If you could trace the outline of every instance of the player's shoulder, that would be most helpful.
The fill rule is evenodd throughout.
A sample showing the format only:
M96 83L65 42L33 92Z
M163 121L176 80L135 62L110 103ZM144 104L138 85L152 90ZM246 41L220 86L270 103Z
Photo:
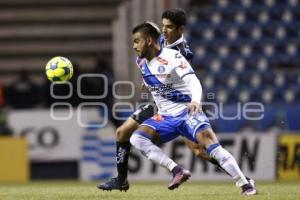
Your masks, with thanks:
M161 52L160 56L167 57L174 55L174 56L181 53L177 50L168 48L163 48L162 52Z
M187 60L192 60L193 56L193 53L190 48L186 40L183 38L182 42L181 42L174 46L174 49L178 50Z
M163 48L161 52L157 58L158 61L166 65L168 65L168 64L176 62L176 60L180 61L183 56L181 55L179 51L172 49L167 48Z
M166 60L170 60L174 59L174 61L177 60L181 60L185 57L181 54L181 52L175 49L164 48L164 52L165 51L162 57L165 57Z

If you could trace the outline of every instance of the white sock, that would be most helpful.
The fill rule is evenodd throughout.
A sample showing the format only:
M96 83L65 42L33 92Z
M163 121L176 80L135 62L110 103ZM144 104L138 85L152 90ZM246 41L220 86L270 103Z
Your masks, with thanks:
M174 162L174 161L164 154L160 148L153 144L151 140L141 135L137 134L133 134L130 139L131 144L136 148L141 151L144 156L145 156L150 160L157 164L166 168L171 172L174 167L178 165Z
M234 157L226 150L221 146L217 146L212 150L211 151L209 155L218 161L218 162L227 173L235 180L239 187L245 184L248 184L248 182L239 167Z

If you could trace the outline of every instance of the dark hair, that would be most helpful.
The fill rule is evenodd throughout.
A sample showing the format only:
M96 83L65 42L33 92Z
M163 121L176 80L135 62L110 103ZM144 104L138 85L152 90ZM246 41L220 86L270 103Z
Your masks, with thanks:
M176 27L184 26L186 23L186 15L184 10L179 8L177 8L173 9L165 10L162 14L162 18L161 16L162 20L164 18L168 19L176 25Z
M145 22L143 23L138 25L133 28L132 33L133 34L138 33L136 32L141 32L147 36L149 36L155 39L155 40L159 40L158 39L160 35L160 31L158 27L152 22Z

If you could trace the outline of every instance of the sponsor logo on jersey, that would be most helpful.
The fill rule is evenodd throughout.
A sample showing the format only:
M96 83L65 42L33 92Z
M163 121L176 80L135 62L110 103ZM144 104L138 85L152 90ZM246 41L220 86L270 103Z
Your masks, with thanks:
M168 65L168 61L160 57L157 57L157 60L161 63L165 65Z
M188 63L186 62L181 62L181 65L179 65L179 68L184 69L188 67Z
M173 84L167 84L163 85L160 85L148 86L148 90L151 92L156 92L156 95L164 94L174 91Z

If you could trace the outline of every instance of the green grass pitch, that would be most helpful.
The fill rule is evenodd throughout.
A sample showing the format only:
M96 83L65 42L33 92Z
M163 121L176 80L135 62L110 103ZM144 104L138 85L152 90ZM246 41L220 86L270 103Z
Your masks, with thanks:
M127 192L111 191L113 192L102 191L96 188L96 182L92 183L87 183L71 181L38 181L24 184L16 184L12 183L8 184L0 183L0 199L3 200L119 200L123 199L136 200L199 200L222 200L245 199L245 198L253 200L259 199L264 200L300 200L300 182L269 182L257 183L257 187L259 191L259 195L248 197L244 197L240 194L240 190L235 187L233 183L221 182L208 182L204 183L200 182L188 182L184 184L179 188L173 191L169 191L167 188L167 182L150 182L146 183L138 182L132 182L130 188Z

